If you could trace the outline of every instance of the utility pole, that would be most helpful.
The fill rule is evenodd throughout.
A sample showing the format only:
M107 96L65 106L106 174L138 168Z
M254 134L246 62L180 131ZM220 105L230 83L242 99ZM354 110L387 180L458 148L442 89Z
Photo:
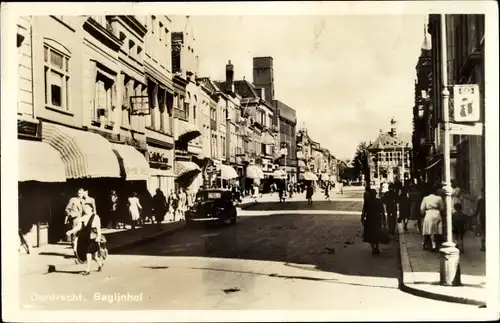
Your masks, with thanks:
M447 66L446 15L441 13L441 70L443 90L442 95L443 118L444 124L444 165L446 204L446 234L447 240L442 246L440 250L441 259L440 260L440 284L446 286L454 286L461 285L459 259L459 251L456 247L453 241L452 228L452 199L451 197L453 190L451 186L450 139L449 100L448 79Z

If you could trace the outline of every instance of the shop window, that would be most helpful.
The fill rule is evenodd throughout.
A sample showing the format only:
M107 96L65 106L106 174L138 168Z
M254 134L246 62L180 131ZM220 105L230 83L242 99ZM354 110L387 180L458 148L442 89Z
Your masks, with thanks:
M68 111L69 107L70 77L69 56L47 45L44 45L44 65L45 101L46 106Z

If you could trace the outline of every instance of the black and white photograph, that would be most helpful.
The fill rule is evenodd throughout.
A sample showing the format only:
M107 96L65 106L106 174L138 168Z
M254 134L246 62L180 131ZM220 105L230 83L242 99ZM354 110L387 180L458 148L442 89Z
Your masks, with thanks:
M495 1L310 2L106 3L2 3L2 309L5 321L286 321L499 319L498 118L498 9Z

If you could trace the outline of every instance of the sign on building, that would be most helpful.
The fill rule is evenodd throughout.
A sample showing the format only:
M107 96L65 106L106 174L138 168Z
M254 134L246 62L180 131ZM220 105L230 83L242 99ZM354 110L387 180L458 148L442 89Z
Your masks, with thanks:
M453 117L455 122L476 122L480 120L480 96L479 85L475 84L462 84L458 85L454 85L453 90Z

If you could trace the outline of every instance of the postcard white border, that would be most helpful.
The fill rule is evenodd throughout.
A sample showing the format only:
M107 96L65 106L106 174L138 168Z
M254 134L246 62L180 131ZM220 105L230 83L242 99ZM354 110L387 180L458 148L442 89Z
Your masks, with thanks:
M499 248L492 248L499 243L499 208L496 198L498 194L498 124L499 120L498 77L498 18L496 1L441 1L387 2L383 1L365 2L318 2L308 2L187 3L84 3L2 3L2 96L1 140L2 154L2 294L3 319L9 321L46 321L63 322L80 321L97 322L108 321L112 322L131 321L142 322L165 321L215 321L336 321L367 320L372 321L469 320L496 319L499 312ZM452 313L429 313L425 308L403 313L394 308L391 312L353 311L146 311L111 311L107 312L89 311L81 312L19 311L18 306L18 253L11 245L18 240L14 230L17 223L17 198L16 189L17 160L16 129L15 125L17 98L17 66L8 62L16 61L15 48L16 18L20 15L52 15L56 9L59 15L100 14L104 11L120 14L146 14L166 12L170 15L354 15L407 15L437 13L449 13L486 14L486 107L486 171L487 175L486 192L490 198L487 207L488 220L487 235L487 254L488 308L480 311Z

